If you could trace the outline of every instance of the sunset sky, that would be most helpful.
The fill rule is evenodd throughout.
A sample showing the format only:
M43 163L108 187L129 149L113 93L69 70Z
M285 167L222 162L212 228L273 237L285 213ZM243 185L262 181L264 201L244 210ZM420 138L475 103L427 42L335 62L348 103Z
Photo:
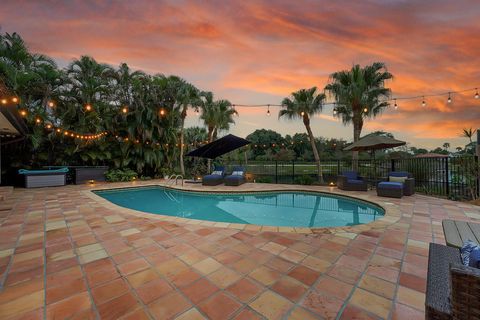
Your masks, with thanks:
M480 87L480 1L446 0L304 1L36 1L3 0L0 11L1 32L17 32L26 40L31 50L49 55L62 67L82 55L90 55L99 61L116 66L122 62L150 73L176 74L204 90L213 91L217 98L225 98L236 104L277 104L294 90L316 86L323 89L331 73L359 64L363 65L378 61L384 62L395 78L389 84L395 97L412 96ZM472 91L453 96L453 104L446 105L446 97L427 99L427 107L421 108L421 100L399 101L398 111L392 108L376 119L367 122L364 133L374 130L386 130L413 146L432 148L449 141L453 147L463 146L468 140L458 137L463 127L480 127L480 99L474 100ZM230 132L243 136L258 128L272 129L284 134L306 131L300 121L290 122L277 119L278 108L271 108L272 116L266 117L266 108L238 108L239 116ZM352 139L352 128L332 117L332 107L326 107L323 113L311 121L315 136ZM201 124L192 112L188 125Z

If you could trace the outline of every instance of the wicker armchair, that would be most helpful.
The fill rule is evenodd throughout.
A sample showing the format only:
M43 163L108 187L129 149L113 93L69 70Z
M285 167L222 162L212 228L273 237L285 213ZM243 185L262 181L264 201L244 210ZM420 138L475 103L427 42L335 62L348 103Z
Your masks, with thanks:
M426 319L442 320L445 319L480 319L480 269L465 266L461 264L460 251L456 248L449 247L438 244L430 243L428 269L425 309Z
M346 171L337 177L337 187L342 190L351 191L367 191L368 187L367 182L363 179L364 178L357 175L359 174L355 171Z
M401 171L394 171L389 173L387 177L383 179L383 182L389 182L389 177L405 177L407 178L403 184L403 195L408 196L412 196L415 192L415 180L411 174L407 172Z

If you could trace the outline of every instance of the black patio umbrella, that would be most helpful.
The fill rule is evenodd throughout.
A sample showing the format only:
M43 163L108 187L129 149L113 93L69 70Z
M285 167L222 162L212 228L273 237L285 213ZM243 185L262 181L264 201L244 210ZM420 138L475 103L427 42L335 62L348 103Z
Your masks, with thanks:
M199 148L188 153L186 156L207 158L210 159L215 159L215 158L249 144L251 143L249 141L231 134L229 134L221 138Z
M384 149L392 148L404 145L407 142L394 139L389 137L383 136L371 135L362 138L343 149L346 151L370 151Z

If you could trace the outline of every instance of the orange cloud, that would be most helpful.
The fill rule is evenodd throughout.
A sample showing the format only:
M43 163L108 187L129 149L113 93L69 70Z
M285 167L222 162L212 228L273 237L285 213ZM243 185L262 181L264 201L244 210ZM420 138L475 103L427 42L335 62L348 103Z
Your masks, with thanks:
M87 2L27 1L4 0L0 13L2 32L19 32L33 50L52 56L63 66L83 54L91 55L100 61L115 65L125 61L132 67L151 73L178 74L204 90L213 91L217 96L238 104L279 103L283 97L298 89L315 86L323 88L332 72L348 68L355 63L366 64L375 61L384 61L396 78L388 84L396 97L416 96L480 86L480 43L479 4L474 0L444 1L402 1L362 2L351 0L339 2L331 1L210 1L206 2L184 1ZM422 98L412 101L398 100L399 110L387 110L383 115L366 123L365 130L378 130L392 131L411 142L434 147L440 138L458 142L458 132L464 127L476 127L480 118L480 101L472 98L472 92L454 96L454 103L446 104L446 97L427 99L428 106L424 109L420 105ZM265 117L266 110L259 108L239 108L240 115L233 131L242 135L248 134L255 126L273 128L283 133L303 132L301 121L285 123L277 120L275 108L271 117ZM330 107L323 115L312 119L315 135L351 138L351 128L332 120ZM194 118L192 124L199 123Z

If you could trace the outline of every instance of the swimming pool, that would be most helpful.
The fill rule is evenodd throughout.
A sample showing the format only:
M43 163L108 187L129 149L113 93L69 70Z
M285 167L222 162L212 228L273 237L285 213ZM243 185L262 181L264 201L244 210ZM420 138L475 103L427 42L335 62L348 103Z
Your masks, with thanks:
M367 223L382 217L384 213L383 209L373 204L351 198L322 193L287 191L240 193L212 193L177 190L156 186L94 191L96 194L117 205L128 208L149 213L209 221L272 226L307 227L328 227L349 226Z

